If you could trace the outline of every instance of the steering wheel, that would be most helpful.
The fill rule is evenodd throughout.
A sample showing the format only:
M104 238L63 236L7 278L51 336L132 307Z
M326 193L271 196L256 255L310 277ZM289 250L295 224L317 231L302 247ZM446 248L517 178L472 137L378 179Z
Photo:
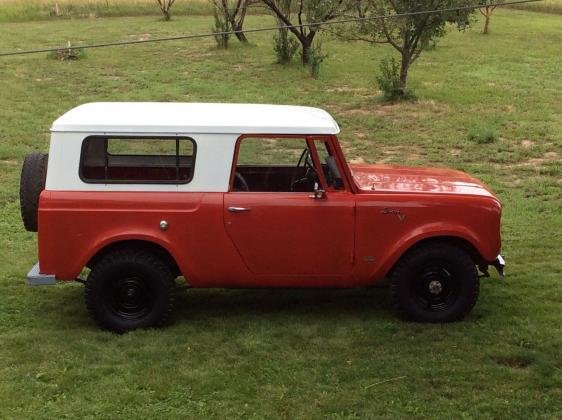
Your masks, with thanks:
M299 184L309 182L311 181L311 174L316 175L316 171L312 162L309 148L305 147L302 152L296 166L296 169L291 180L291 191L294 191L296 186ZM301 166L305 169L305 173L304 177L298 179L296 178L298 170Z
M235 191L243 191L247 192L250 190L248 184L245 179L240 173L236 171L235 173L235 177L233 185Z
M311 160L310 151L308 147L305 147L302 152L298 162L297 164L297 168L301 167L301 163L303 163L303 167L309 169L315 170L313 164Z

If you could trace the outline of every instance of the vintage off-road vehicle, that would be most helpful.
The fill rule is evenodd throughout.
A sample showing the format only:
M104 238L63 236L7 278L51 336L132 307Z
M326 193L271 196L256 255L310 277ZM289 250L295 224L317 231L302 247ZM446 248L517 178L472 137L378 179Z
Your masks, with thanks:
M86 305L99 326L118 332L164 324L172 310L178 276L183 276L188 286L196 288L352 288L371 285L389 277L392 300L401 314L416 321L441 322L460 320L474 307L479 291L479 276L486 275L491 264L502 273L504 262L500 254L500 202L484 184L464 173L454 170L347 164L337 139L340 127L326 111L307 107L240 104L156 103L89 103L70 110L53 123L49 155L32 153L24 160L21 182L21 208L25 228L38 232L39 261L28 274L29 284L54 284L58 280L77 280L85 267L90 269L85 282Z

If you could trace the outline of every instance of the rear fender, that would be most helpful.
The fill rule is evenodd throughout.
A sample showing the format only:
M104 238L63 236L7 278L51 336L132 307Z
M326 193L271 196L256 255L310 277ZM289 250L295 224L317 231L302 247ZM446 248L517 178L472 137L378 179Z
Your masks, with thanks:
M92 263L96 257L102 253L104 249L123 242L133 241L143 243L156 245L166 251L170 256L180 271L180 275L184 275L187 279L189 275L184 259L181 259L178 250L174 248L173 244L161 237L138 232L126 234L108 235L102 239L89 246L83 248L88 250L88 252L84 252L81 257L69 262L62 274L62 279L74 279L79 275L83 268ZM57 273L57 279L61 276Z

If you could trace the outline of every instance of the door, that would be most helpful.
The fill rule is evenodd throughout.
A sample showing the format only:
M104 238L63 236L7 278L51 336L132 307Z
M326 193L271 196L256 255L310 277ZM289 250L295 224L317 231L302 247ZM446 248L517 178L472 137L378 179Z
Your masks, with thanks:
M285 137L281 138L244 138L239 141L230 190L224 197L224 221L226 231L249 270L261 279L263 286L302 286L306 287L336 285L352 273L354 253L354 196L343 185L335 186L328 183L329 168L320 162L316 149L329 150L329 139ZM267 284L267 279L276 283ZM321 191L314 195L315 189Z

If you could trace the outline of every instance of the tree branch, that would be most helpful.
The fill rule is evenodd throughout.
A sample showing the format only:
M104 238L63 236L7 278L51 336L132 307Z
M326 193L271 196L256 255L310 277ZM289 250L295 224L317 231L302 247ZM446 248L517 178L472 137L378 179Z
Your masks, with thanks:
M275 14L278 18L284 25L289 27L287 29L291 31L299 40L302 43L306 42L305 36L299 31L295 28L287 16L279 9L274 0L262 0Z

